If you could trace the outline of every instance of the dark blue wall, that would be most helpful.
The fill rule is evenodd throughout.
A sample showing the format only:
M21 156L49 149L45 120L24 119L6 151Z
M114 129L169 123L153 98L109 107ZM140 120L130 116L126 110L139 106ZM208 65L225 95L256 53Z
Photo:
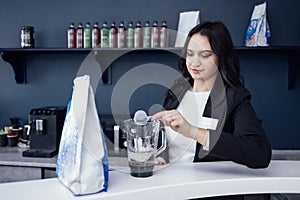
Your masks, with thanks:
M157 21L167 20L169 28L176 30L177 26L179 13L183 11L200 10L200 20L221 20L226 24L232 35L235 46L243 46L245 33L254 5L264 2L257 0L242 1L238 0L191 0L187 1L175 0L129 0L125 1L119 0L97 0L81 1L54 0L50 1L30 0L25 1L17 0L4 1L0 0L0 48L20 47L20 28L25 25L31 25L35 27L36 47L66 47L66 30L70 22L78 23L97 22L126 21ZM276 54L240 53L240 60L246 85L253 95L253 105L262 121L274 149L300 149L300 136L298 126L300 122L298 115L300 108L300 91L299 69L295 89L287 90L288 58L285 54ZM52 105L66 105L71 95L72 89L72 81L85 57L80 54L67 55L61 54L57 55L53 54L49 55L42 54L34 56L29 56L27 62L27 84L16 84L12 69L8 63L0 60L0 128L10 123L9 117L18 117L26 121L30 108ZM300 18L296 16L300 9L300 2L296 0L267 0L268 18L272 33L271 43L276 46L281 45L300 46ZM129 59L121 58L113 64L112 75L112 85L104 86L99 85L97 91L97 103L100 114L110 114L111 93L118 78L131 67L147 62L155 61L159 54ZM146 86L136 92L130 105L130 111L136 109L135 105L146 107L160 102L163 95L164 88L158 86L153 88ZM176 68L176 56L166 55L159 59L163 64L170 65Z

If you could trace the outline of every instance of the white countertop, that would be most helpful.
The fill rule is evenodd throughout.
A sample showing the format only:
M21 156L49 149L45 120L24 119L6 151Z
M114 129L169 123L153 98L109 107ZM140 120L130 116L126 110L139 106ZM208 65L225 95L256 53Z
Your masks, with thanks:
M22 156L22 152L28 149L24 148L14 147L9 147L5 146L7 147L0 147L0 166L7 166L28 167L32 167L49 168L56 169L57 155L54 156L50 158L30 157L26 157ZM113 168L121 166L128 166L128 162L127 157L109 156L109 164L110 168Z
M12 166L16 166L35 167L55 168L56 164L57 156L55 156L51 158L44 158L30 157L26 157L22 156L22 152L28 149L25 148L13 147L0 147L0 167L1 165Z
M277 193L300 193L300 161L272 161L270 165L267 169L250 169L244 166L229 162L216 162L185 164L175 164L169 165L160 169L156 168L153 176L146 178L135 178L131 176L127 167L116 169L109 172L109 186L107 192L83 196L75 196L55 178L51 179L9 183L0 184L0 193L1 199L27 200L45 200L50 199L61 200L87 199L91 200L104 199L144 199L159 199L171 197L174 199L185 199L195 197L204 197L225 195L242 194Z
M0 147L0 166L9 166L32 167L38 167L51 168L55 169L56 167L57 155L53 156L55 157L48 158L26 157L22 156L22 152L28 149L24 148L12 147ZM272 159L279 160L300 160L300 150L273 150L272 153ZM114 169L115 167L124 166L128 166L127 156L126 158L123 153L121 157L111 151L109 151L109 164L110 168Z

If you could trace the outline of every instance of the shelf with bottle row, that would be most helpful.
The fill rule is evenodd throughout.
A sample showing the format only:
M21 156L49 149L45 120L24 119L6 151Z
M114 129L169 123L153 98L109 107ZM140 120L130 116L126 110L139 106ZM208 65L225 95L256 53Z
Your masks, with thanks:
M155 51L163 51L172 53L176 54L180 54L182 48L175 48L169 47L171 48L93 48L95 49L89 48L0 48L0 52L3 60L9 63L13 69L15 76L16 83L21 84L27 84L27 76L26 72L27 64L27 57L36 55L41 54L62 54L87 55L91 53L95 55L97 61L100 65L102 69L106 69L102 75L102 84L108 84L111 82L110 79L111 74L109 65L117 58L129 52L138 51L152 52Z
M102 80L103 84L110 84L110 69L108 66L117 58L127 53L132 52L146 52L150 53L154 51L158 51L169 52L177 55L181 55L182 48L178 47L170 47L166 48L93 48L95 49L89 48L0 48L1 55L3 60L9 63L12 67L15 74L15 79L18 84L27 84L26 75L27 56L33 56L39 54L76 54L87 55L93 53L96 57L97 62L99 63L102 68L109 69L104 72L102 76ZM272 54L276 55L280 54L287 55L289 59L288 62L288 89L293 89L296 79L296 68L300 63L300 46L282 46L260 47L250 47L238 46L235 48L238 54L243 53L268 54Z

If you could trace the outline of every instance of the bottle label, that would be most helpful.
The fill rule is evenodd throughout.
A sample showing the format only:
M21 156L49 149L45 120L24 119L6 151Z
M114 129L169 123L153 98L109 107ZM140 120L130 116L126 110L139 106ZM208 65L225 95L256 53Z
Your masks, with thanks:
M109 34L109 47L112 48L116 48L117 46L117 35L116 35L114 30L111 30Z
M101 47L105 48L109 47L109 43L108 39L109 37L108 38L109 33L108 30L101 30L101 40L100 44L101 42Z
M146 48L150 48L151 46L151 28L149 27L144 27L143 30L143 47Z
M153 27L155 28L152 28L151 41L151 47L154 48L158 48L160 44L159 41L159 36L160 38L159 33L159 29L157 27Z
M125 33L124 29L119 29L118 38L118 48L124 48L125 46Z
M74 41L74 29L69 29L68 32L68 48L75 48Z
M133 48L134 46L134 30L135 29L131 28L127 30L127 34L126 41L127 48Z
M96 48L99 44L99 30L97 29L93 29L92 34L92 48Z
M141 37L142 33L141 29L135 29L134 40L134 47L136 48L140 48L142 47L142 43L141 39L142 41L142 35Z
M26 31L22 30L21 33L21 46L24 47L30 47L34 46L33 42L33 38L31 38L31 34L30 31Z
M78 29L77 34L77 44L76 42L77 46L76 44L77 48L83 48L83 30L82 29Z
M91 30L89 29L84 29L84 48L91 48L91 37L90 39L91 35Z
M162 28L160 34L160 47L168 47L168 29L166 28Z

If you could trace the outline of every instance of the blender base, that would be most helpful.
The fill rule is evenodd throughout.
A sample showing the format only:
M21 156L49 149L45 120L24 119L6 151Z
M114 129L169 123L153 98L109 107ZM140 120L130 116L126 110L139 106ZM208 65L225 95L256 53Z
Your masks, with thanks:
M133 163L132 162L130 163L129 164L131 171L131 175L134 177L148 177L153 175L153 172L154 164L147 165L143 164Z
M151 172L131 172L131 175L134 177L143 177L141 178L145 177L149 177L153 175L153 171L149 171Z

